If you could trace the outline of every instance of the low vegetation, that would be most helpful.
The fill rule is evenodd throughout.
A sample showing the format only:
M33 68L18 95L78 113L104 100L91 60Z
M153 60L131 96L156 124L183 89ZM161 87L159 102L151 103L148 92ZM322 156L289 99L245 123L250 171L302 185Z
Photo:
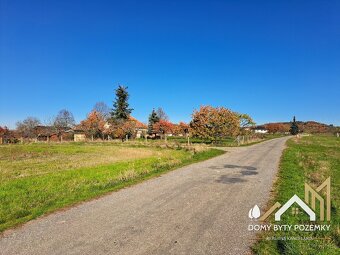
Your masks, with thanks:
M253 248L255 254L267 255L282 254L292 255L299 254L305 255L314 254L322 254L326 255L339 254L340 242L340 228L339 230L340 218L339 212L340 204L340 139L333 136L308 136L298 139L295 138L288 141L288 147L284 152L282 157L278 179L275 185L275 195L271 204L277 201L283 204L295 193L300 197L304 197L304 182L310 183L314 189L330 176L331 178L331 222L326 224L331 224L331 232L265 232L258 238L260 239ZM279 224L310 224L308 219L287 214ZM288 237L309 238L312 240L280 240L282 237ZM267 240L272 237L274 237L279 240ZM316 224L324 224L326 223L317 221Z
M151 145L145 146L141 143L132 145L125 143L78 143L44 144L38 143L36 144L12 145L0 145L0 232L6 229L28 221L46 213L51 212L59 208L71 205L126 186L184 165L203 160L222 154L224 152L214 149L209 149L201 147L194 150L185 149L175 144L166 146Z
M231 137L227 137L216 140L212 139L204 139L196 137L192 138L189 139L190 143L195 144L203 144L210 145L216 147L225 147L244 146L251 145L260 142L268 140L285 136L284 134L252 134L250 135L240 135L239 138ZM166 138L170 141L174 141L180 143L187 143L188 139L185 137L178 137L175 136Z

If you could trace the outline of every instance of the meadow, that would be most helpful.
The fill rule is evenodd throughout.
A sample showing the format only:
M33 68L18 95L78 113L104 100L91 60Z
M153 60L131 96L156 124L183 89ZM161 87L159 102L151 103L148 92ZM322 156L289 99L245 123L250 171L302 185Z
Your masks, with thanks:
M190 138L190 143L195 144L203 144L210 145L216 147L228 147L243 146L247 146L268 140L285 136L284 134L257 134L255 135L246 135L242 136L241 134L240 138L239 143L235 137L228 137L219 139L215 141L214 141L210 139L205 139L194 137L195 138ZM183 137L170 136L167 140L172 141L179 143L187 143L187 138Z
M340 217L339 213L340 207L340 139L334 136L305 136L299 139L295 138L288 140L287 147L282 155L278 177L274 187L273 197L269 207L277 201L283 204L294 194L297 194L300 198L304 198L304 182L310 184L314 189L330 176L331 178L331 222L318 221L318 216L315 224L331 224L331 231L325 231L303 232L298 231L276 232L265 232L259 236L258 242L254 245L253 250L255 254L268 255L282 254L291 255L295 254L308 255L331 255L339 254L340 242ZM280 224L310 224L309 218L301 212L298 216L287 213L280 222ZM289 238L302 238L305 240L286 240ZM274 219L270 218L269 223L274 223Z
M184 165L204 160L224 153L219 150L200 147L193 150L178 145L164 146L152 143L147 146L140 143L136 144L130 143L68 143L54 144L39 143L35 144L9 145L0 145L0 232L61 208L67 207L75 204L130 185Z

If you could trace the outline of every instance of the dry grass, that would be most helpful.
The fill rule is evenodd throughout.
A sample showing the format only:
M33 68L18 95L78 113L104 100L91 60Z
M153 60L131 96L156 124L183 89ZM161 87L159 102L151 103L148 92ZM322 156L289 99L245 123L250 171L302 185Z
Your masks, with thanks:
M52 172L70 170L107 164L134 159L140 159L155 156L162 156L164 153L151 148L126 147L116 146L103 146L99 144L88 145L84 145L78 150L74 150L75 145L70 144L64 145L50 145L42 144L40 145L30 145L28 146L34 149L40 148L40 150L36 150L28 151L26 146L17 145L13 146L0 146L0 180L4 181L9 179L26 177L46 174ZM56 146L61 146L66 150L55 150Z

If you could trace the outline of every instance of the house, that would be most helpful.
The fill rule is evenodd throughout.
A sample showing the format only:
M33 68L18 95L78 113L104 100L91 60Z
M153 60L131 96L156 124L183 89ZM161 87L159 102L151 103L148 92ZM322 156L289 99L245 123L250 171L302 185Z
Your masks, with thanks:
M147 125L144 124L136 119L132 117L130 117L130 119L136 122L136 138L141 138L145 137L145 136L147 133Z
M261 125L263 126L257 126L252 128L252 130L255 132L253 133L264 134L268 133L268 130L264 127L266 126Z
M48 141L46 142L53 141L57 141L59 140L58 135L54 127L50 126L45 126L39 125L34 128L34 132L36 135L37 142L38 141Z
M47 142L52 141L56 142L58 141L69 140L67 141L73 140L73 130L67 127L60 128L56 129L55 127L51 126L45 126L39 125L34 128L34 133L36 136L36 140L39 141L45 141Z

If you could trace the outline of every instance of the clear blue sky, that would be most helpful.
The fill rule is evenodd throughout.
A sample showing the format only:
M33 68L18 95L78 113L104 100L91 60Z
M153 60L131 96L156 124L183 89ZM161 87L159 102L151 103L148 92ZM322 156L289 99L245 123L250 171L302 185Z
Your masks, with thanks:
M214 0L204 1L147 1L97 1L28 1L0 0L0 124L15 127L15 122L29 116L36 116L43 121L54 115L61 109L66 108L73 112L77 121L83 119L97 101L104 101L110 106L114 97L113 92L118 83L129 86L130 105L135 109L132 115L145 122L152 108L161 106L175 123L180 120L189 121L192 110L202 105L224 106L233 110L250 114L258 124L273 121L289 121L295 114L298 120L313 120L340 125L340 1L218 1Z

